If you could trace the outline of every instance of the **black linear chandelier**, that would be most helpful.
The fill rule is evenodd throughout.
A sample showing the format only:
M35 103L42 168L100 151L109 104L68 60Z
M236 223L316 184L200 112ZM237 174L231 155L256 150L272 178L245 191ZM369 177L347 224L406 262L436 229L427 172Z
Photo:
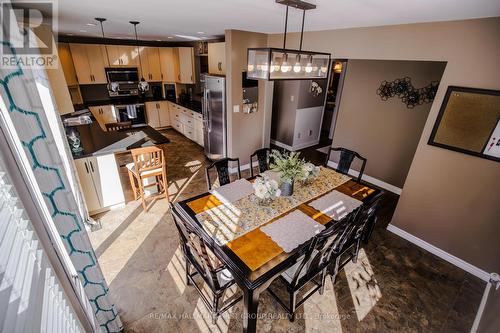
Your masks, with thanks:
M285 80L290 79L294 80L309 79L318 79L327 78L330 66L331 54L311 51L303 51L302 46L305 17L305 11L315 9L316 5L299 0L277 0L275 2L286 6L286 11L283 48L249 48L247 52L247 78L251 79L276 80ZM287 27L289 6L303 11L301 32L299 49L286 49Z

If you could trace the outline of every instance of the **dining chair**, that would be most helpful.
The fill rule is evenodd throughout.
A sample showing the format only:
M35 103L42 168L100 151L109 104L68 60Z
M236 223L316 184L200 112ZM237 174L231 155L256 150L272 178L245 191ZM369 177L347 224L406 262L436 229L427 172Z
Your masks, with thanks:
M251 177L254 177L253 162L253 157L257 157L258 166L259 170L259 173L263 173L269 169L270 160L269 156L271 153L271 149L269 148L263 148L256 150L250 157L250 167Z
M228 288L233 285L235 281L227 267L218 260L212 249L196 231L186 222L180 216L171 203L170 205L171 213L179 235L180 245L185 259L186 281L187 285L193 285L198 292L203 302L210 312L212 317L212 324L216 324L217 317L230 308L243 298L236 293L222 302L222 305L220 302ZM210 290L211 295L206 295L202 290L202 286L198 284L194 278L198 274L208 286ZM190 271L193 266L194 272Z
M358 158L362 161L362 165L357 178L357 181L360 182L366 165L367 159L363 157L358 153L349 149L340 147L330 147L324 164L325 167L328 166L328 162L330 161L331 151L340 151L340 156L338 164L336 168L336 171L347 175L354 158Z
M166 162L163 149L152 146L153 147L148 147L132 149L131 151L133 162L127 164L126 167L128 170L129 178L134 196L134 200L141 198L143 208L147 213L148 209L146 202L145 188L154 186L158 187L159 192L164 192L163 195L168 199L168 186L166 166ZM150 183L145 184L143 180L154 177L155 181Z
M237 162L238 179L241 179L241 175L240 164L239 158L224 158L219 160L215 161L207 167L205 171L206 173L206 178L208 190L212 190L212 184L210 178L210 170L215 168L217 174L217 178L220 186L226 185L231 182L229 172L229 162Z
M376 222L377 218L378 209L382 195L381 193L380 193L367 203L361 206L360 211L353 224L354 231L344 243L339 250L339 254L333 258L332 258L330 266L328 267L327 274L331 276L332 283L335 283L339 271L343 269L345 265L351 261L356 264L359 253L361 242L366 240L368 231L371 235L370 225L373 227Z
M124 129L128 129L132 128L132 123L131 121L127 121L125 122L109 123L105 124L106 130L109 131L118 131Z
M288 304L284 301L270 288L266 289L287 313L290 321L294 321L296 310L302 305L314 294L318 291L323 294L325 280L328 273L328 267L331 261L332 256L338 255L340 251L353 232L353 223L359 211L359 209L346 217L342 222L342 229L335 224L324 230L318 235L314 237L303 256L299 257L295 264L282 273L279 278L284 285L288 294ZM305 285L311 285L308 283L313 283L314 287L302 296L301 300L297 301L297 295Z

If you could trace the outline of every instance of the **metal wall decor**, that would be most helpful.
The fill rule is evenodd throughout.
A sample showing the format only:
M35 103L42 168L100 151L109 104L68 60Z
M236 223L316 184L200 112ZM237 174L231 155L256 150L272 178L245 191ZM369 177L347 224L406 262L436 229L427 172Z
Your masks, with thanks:
M382 81L380 86L377 90L377 93L383 101L385 101L395 96L399 97L404 104L409 108L413 108L424 103L429 103L433 101L439 85L439 81L433 81L428 85L422 88L416 88L413 86L409 77L403 77L405 78L395 80L390 82L386 81Z

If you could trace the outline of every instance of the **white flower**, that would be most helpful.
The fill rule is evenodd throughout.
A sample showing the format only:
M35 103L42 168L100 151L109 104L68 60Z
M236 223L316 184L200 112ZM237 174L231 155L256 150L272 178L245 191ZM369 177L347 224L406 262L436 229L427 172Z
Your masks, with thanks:
M281 190L279 189L277 189L275 195L275 197L280 197L281 195Z

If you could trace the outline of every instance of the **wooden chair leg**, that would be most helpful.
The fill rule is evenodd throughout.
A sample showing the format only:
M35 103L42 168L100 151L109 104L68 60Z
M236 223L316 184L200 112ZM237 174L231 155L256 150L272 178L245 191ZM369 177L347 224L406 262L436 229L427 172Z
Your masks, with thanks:
M135 177L133 173L129 170L128 169L128 173L130 182L134 197L135 202L136 201L138 197L137 194L137 188L135 184Z
M170 202L169 197L168 188L168 184L166 168L165 166L162 171L162 182L165 193L165 196L168 202Z
M146 203L145 194L143 183L143 179L139 176L138 178L139 188L142 204L144 211L146 212L148 211Z

